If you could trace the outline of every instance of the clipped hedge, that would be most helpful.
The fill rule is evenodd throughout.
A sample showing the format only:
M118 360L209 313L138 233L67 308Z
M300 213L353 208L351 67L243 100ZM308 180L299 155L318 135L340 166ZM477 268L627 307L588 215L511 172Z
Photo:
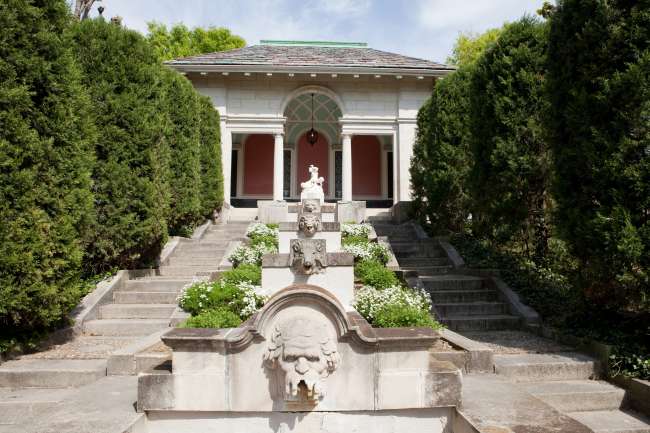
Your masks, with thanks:
M83 239L88 230L92 212L91 176L93 161L92 144L97 136L89 114L89 100L80 83L80 74L68 49L70 41L65 32L69 17L69 9L64 1L50 0L35 1L9 0L0 3L0 156L0 285L0 352L20 342L25 336L41 333L61 323L67 313L85 292L80 277L84 248Z
M0 353L30 341L65 323L67 314L91 287L96 275L115 268L130 268L152 265L170 231L190 228L221 204L223 193L219 144L219 117L207 98L199 96L186 79L161 65L142 35L101 19L74 21L64 0L9 0L0 3L0 124L0 253Z

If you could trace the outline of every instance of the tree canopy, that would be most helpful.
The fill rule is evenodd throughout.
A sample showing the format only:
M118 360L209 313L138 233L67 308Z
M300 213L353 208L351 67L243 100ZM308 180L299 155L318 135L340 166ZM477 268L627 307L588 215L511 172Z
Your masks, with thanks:
M232 34L229 29L218 27L210 27L206 29L198 27L190 29L183 24L175 24L169 28L164 24L153 22L149 22L147 39L153 48L155 53L159 60L163 61L205 53L229 50L246 46L245 40L239 36Z
M504 28L494 28L486 31L480 34L470 33L472 32L461 33L458 37L453 48L452 55L448 57L447 62L453 65L460 66L467 66L473 64L489 46L496 41Z

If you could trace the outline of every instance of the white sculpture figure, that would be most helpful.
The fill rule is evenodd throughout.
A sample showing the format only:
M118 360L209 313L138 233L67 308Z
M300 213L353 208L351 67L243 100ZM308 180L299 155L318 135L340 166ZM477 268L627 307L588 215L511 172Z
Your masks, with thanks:
M318 168L311 164L309 168L310 178L308 181L301 183L302 192L301 193L301 201L305 199L318 199L322 205L324 201L324 192L322 186L324 178L318 176Z

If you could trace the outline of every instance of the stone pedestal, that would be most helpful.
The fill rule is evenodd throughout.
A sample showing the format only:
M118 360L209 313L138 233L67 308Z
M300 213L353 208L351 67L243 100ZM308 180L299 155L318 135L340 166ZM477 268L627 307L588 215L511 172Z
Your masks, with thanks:
M258 213L258 222L266 224L272 223L276 224L287 221L288 217L288 203L284 201L257 201Z
M286 222L284 223L280 223L279 230L279 253L289 253L289 245L291 239L306 239L310 238L315 239L324 239L327 243L327 251L332 252L337 252L341 250L341 239L340 224L333 222L321 222L322 228L311 237L307 237L303 232L299 231L298 223L292 222Z
M337 221L340 223L360 223L365 220L366 210L366 201L339 201L337 207Z

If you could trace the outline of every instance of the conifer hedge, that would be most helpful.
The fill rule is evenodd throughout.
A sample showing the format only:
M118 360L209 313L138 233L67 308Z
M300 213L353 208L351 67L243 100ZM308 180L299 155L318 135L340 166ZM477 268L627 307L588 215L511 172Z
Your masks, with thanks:
M474 165L471 172L473 227L475 233L504 242L519 240L528 248L534 249L539 257L545 256L548 232L545 215L550 179L550 156L543 132L542 117L548 105L544 93L544 82L547 41L547 25L534 17L526 16L519 20L507 25L500 35L497 43L487 49L477 62L473 72L470 91L471 113L468 125L470 132Z
M22 336L57 325L82 294L79 279L84 251L83 237L88 231L92 213L91 174L94 156L91 146L96 136L89 114L89 101L79 81L79 72L68 49L69 40L65 33L70 11L64 1L52 0L31 1L21 0L7 0L0 3L0 191L0 352Z
M439 234L462 231L470 211L470 201L468 183L469 172L471 167L469 122L469 86L471 75L469 66L463 68L436 84L431 96L418 113L417 128L418 132L410 171L416 212L419 219L428 222L433 230Z
M0 320L0 352L64 323L67 314L91 286L83 281L108 269L150 266L170 233L186 233L221 205L223 193L219 139L219 116L208 99L199 95L188 80L162 65L142 35L101 19L72 22L68 4L63 0L9 0L0 2L0 132Z
M548 129L556 170L555 195L558 205L557 225L562 237L567 240L573 254L580 259L582 283L591 297L612 304L625 304L631 300L643 302L650 308L650 2L562 0L551 17L550 44L548 62L549 95L552 106L548 120Z

